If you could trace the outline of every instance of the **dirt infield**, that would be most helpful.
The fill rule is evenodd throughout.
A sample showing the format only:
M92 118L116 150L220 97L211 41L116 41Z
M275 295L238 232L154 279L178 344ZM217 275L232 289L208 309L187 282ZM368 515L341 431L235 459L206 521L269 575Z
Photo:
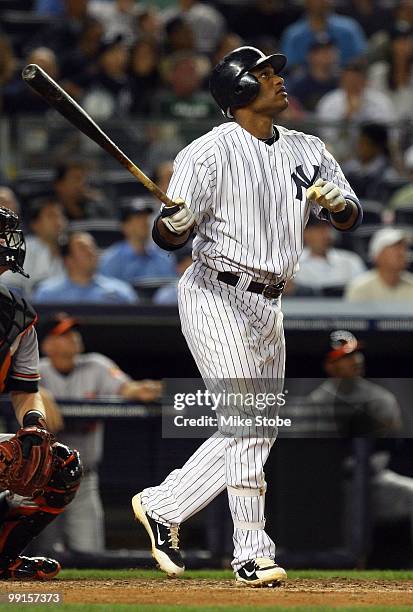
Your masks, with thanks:
M10 582L0 585L0 593L15 592L58 592L62 594L64 603L81 603L156 604L207 606L219 607L224 606L329 606L333 607L378 605L383 606L407 606L413 610L413 581L361 580L333 578L331 579L297 579L288 581L284 586L276 589L252 589L237 585L231 580L173 580L169 579L125 580L62 580L44 584L28 582L24 583Z

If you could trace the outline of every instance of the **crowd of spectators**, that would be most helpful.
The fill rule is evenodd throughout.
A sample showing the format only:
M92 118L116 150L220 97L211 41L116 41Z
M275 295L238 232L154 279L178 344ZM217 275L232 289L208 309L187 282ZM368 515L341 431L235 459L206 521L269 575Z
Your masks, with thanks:
M7 13L0 17L0 78L2 110L6 113L44 113L46 109L42 101L28 94L22 97L21 65L35 61L61 81L72 95L96 113L105 116L132 114L207 117L218 114L206 96L210 68L226 53L243 44L252 44L268 52L280 50L289 57L285 75L291 94L301 114L314 114L332 120L339 118L371 119L386 122L396 119L410 119L412 114L413 11L410 0L367 0L362 2L323 0L252 0L238 4L192 0L173 0L162 7L133 0L32 0L32 13L39 18L31 35L27 35L27 28L8 30Z
M7 10L0 14L0 107L3 115L43 115L51 111L40 97L29 90L20 77L21 66L34 61L60 82L95 118L159 117L182 121L208 119L219 122L220 114L207 89L210 68L227 53L243 44L254 44L267 53L280 50L289 58L284 77L291 102L286 121L314 119L313 133L319 134L342 164L344 173L374 221L364 217L372 235L384 223L398 227L413 217L413 146L408 130L395 130L395 123L412 119L413 3L408 0L367 0L363 3L340 0L253 0L240 4L179 0L155 6L131 0L32 0L30 14L38 19L36 29L8 29ZM176 303L176 282L190 261L188 252L181 255L163 253L150 239L151 221L159 204L147 198L122 198L110 190L98 167L83 160L65 158L55 160L54 175L39 197L20 198L19 185L0 178L0 198L3 204L21 212L28 233L26 265L31 279L8 273L3 280L36 301L126 303L152 300L156 303ZM285 294L300 296L354 295L348 285L375 265L365 239L344 242L324 224L311 221L306 231L301 269ZM173 134L165 140L159 137L161 128L152 127L146 161L153 179L166 191L172 171L172 158L184 144ZM112 240L102 240L95 221L112 223ZM406 250L402 271L404 275L410 266L409 232L402 234ZM22 11L22 22L29 13Z
M152 222L158 207L156 201L147 196L129 198L119 207L117 221L113 219L115 239L106 246L102 245L98 218L85 216L72 216L56 190L50 196L32 200L27 224L26 261L25 267L31 278L8 272L3 275L2 281L36 303L68 304L73 303L120 304L154 303L161 305L173 305L177 303L177 284L180 277L192 262L190 245L174 253L167 253L154 244L151 238ZM284 297L341 297L349 301L383 300L392 301L404 301L413 299L413 274L408 270L411 266L411 227L379 223L366 226L373 234L362 241L360 249L359 234L355 235L353 248L335 244L338 235L329 224L311 216L303 235L305 246L295 278L287 287ZM19 211L19 202L10 188L0 187L0 198L15 210ZM159 166L159 180L167 185L172 167L169 162ZM90 223L90 231L75 227L80 217ZM409 187L404 186L392 199L397 201ZM89 199L84 199L79 211L88 210ZM360 190L363 196L363 180L354 172L360 181ZM381 215L375 211L379 220L387 215L389 209ZM90 190L91 194L99 197L99 190ZM68 162L68 168L75 168L72 162ZM62 175L62 168L58 167L57 174Z

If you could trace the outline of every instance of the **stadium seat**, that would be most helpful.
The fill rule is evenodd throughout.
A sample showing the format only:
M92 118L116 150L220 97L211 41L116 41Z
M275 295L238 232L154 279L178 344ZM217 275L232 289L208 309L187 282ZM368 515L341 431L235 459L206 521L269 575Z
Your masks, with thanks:
M332 286L328 286L324 287L321 289L321 293L323 297L331 297L333 298L342 297L344 293L345 287L342 285L336 285Z
M349 232L344 235L345 242L344 247L356 252L365 262L368 262L368 247L371 237L375 232L383 227L380 223L371 223L373 224L364 223L354 232Z
M27 50L26 47L28 43L32 38L35 32L37 36L42 30L46 31L52 24L56 22L56 18L37 14L29 11L17 10L7 10L0 13L0 28L5 31L11 40L15 51L19 57L24 56Z
M394 221L395 225L405 225L410 227L410 230L413 226L413 202L410 206L405 206L398 208L394 208L394 216L395 214Z
M383 205L381 202L374 200L366 200L362 199L361 203L363 208L363 223L372 224L380 224L382 220L383 209Z
M49 196L53 192L52 181L52 172L48 170L31 170L20 171L15 180L14 188L21 205L23 217L26 218L32 200L36 198Z
M5 11L31 11L34 4L34 0L0 0L0 14Z
M381 187L383 193L382 200L383 202L387 202L393 195L397 190L412 182L404 178L397 178L393 179L382 180Z
M134 282L132 286L142 302L150 303L152 298L158 289L166 285L171 284L171 277L153 277L151 278L143 278Z
M148 195L148 191L143 186L133 175L126 171L119 170L121 171L106 171L104 178L106 183L110 184L118 203L121 200L132 197L138 197L144 195Z

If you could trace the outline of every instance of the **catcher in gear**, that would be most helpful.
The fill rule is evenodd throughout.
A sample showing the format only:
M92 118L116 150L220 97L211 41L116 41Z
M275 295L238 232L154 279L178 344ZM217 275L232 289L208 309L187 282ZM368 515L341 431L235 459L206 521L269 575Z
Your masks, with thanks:
M52 521L63 512L65 507L74 497L79 486L82 470L78 452L56 442L52 433L48 431L46 412L38 388L38 347L35 329L36 314L30 304L0 285L0 392L9 394L18 421L21 427L16 434L0 434L0 580L14 579L44 580L53 578L61 569L57 560L41 557L25 557L20 554L32 540ZM24 275L25 243L17 214L6 208L0 206L0 275L7 270Z

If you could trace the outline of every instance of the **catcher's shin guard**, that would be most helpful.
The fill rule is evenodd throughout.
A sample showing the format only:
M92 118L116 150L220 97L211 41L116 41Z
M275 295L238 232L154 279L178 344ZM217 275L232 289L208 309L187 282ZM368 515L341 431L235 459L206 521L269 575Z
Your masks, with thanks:
M79 486L82 473L82 469L78 452L70 449L64 445L56 443L53 448L55 466L51 477L41 495L29 500L24 499L16 505L7 492L0 493L0 575L13 563L28 544L50 523L56 518L73 499Z

